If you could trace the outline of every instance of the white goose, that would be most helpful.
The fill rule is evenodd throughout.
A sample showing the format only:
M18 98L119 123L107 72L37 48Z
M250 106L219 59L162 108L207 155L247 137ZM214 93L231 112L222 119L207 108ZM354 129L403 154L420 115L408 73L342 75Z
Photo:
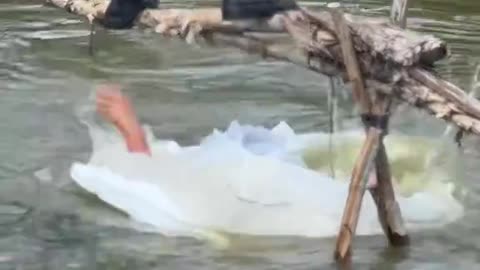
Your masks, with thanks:
M206 232L222 232L252 235L326 237L335 235L338 231L348 190L348 182L333 180L325 174L306 168L299 153L315 145L326 145L327 134L296 135L284 122L271 130L257 127L242 126L235 122L225 132L215 131L196 146L182 147L173 141L158 141L148 132L152 156L128 153L120 137L97 127L89 125L94 150L89 163L74 163L71 169L71 175L74 181L85 190L97 195L100 199L126 213L135 221L153 226L158 232L169 235L179 235L198 236ZM463 214L463 206L451 196L451 189L438 192L418 192L409 197L397 196L407 228L411 230L441 226L459 219ZM364 199L357 231L359 235L377 234L382 232L377 220L376 208L368 193ZM336 135L336 141L340 142L354 138L360 142L363 136L346 133L342 135Z

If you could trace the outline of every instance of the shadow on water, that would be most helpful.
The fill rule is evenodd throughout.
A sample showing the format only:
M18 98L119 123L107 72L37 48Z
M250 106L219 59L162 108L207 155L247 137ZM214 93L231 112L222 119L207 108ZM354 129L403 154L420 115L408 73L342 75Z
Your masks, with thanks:
M8 0L0 3L0 194L0 269L299 269L340 269L332 262L334 239L277 238L273 239L232 238L232 246L227 249L216 248L207 243L187 238L168 238L157 234L141 233L131 229L131 222L124 216L93 197L82 194L70 180L69 169L73 161L87 159L91 149L86 130L78 121L75 111L79 104L86 104L94 86L98 81L113 80L126 84L126 92L135 100L142 121L148 122L159 137L172 138L184 143L195 143L214 128L224 127L234 119L247 123L269 126L285 120L298 132L328 130L326 93L317 89L328 89L328 80L288 65L266 62L234 50L191 47L179 41L162 39L152 33L137 31L106 31L99 29L95 37L96 53L93 59L87 56L88 28L83 21L60 10L43 7L33 0L18 1ZM480 189L478 181L480 155L478 141L474 138L466 138L464 151L458 155L457 180L469 192L459 194L467 208L463 219L446 227L412 235L412 246L403 249L389 248L383 237L360 237L355 240L352 269L480 269L480 222L478 210ZM440 73L448 79L466 89L472 89L472 76L480 61L480 1L417 0L412 6L408 28L434 34L448 41L453 55L438 66ZM400 133L437 138L444 130L445 125L416 111L401 109L393 120L393 128ZM389 0L343 1L354 11L376 16L389 14ZM350 100L343 100L339 107L346 128L358 125L357 119L351 117ZM195 1L169 1L173 5L194 5ZM322 5L332 1L303 1L307 4ZM206 5L214 1L201 1Z

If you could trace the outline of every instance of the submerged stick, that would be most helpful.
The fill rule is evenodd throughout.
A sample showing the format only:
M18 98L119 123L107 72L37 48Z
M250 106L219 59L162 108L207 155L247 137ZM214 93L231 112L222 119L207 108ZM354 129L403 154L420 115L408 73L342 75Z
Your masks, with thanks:
M90 56L94 56L94 39L95 29L95 25L92 21L90 24L90 31L89 38L88 51Z
M337 98L335 86L334 78L330 76L329 78L330 88L328 92L328 102L329 126L329 144L328 142L329 148L329 165L331 173L331 177L335 179L335 154L333 150L333 137L336 130L335 123L336 118L337 102Z

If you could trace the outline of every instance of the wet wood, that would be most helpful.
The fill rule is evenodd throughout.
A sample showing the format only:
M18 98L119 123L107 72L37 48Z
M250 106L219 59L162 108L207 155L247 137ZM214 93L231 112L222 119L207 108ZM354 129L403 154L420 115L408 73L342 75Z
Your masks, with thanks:
M389 63L395 66L405 67L409 66L424 65L428 66L444 58L447 54L447 48L445 42L435 37L423 35L412 31L403 29L390 23L386 20L381 18L366 18L349 14L345 14L345 18L349 27L352 37L352 41L355 49L361 56L366 58L365 62L374 65L382 63ZM314 26L313 29L316 33L323 33L319 35L313 35L312 40L318 43L322 43L324 34L330 34L335 33L335 23L332 17L331 11L313 11L306 9L304 10L308 20L304 22ZM330 47L326 46L326 49L335 50L335 46ZM308 29L307 25L303 25L302 28ZM391 69L394 67L383 67Z
M393 186L390 166L385 146L383 140L385 133L381 137L375 162L375 170L377 181L377 187L369 189L376 205L379 221L385 234L391 245L398 246L408 245L409 241L409 237L406 229L404 223L400 208L396 200ZM381 94L376 96L375 102L373 104L372 113L378 116L386 115L389 116L391 103L391 98Z
M401 246L409 244L409 239L400 208L396 200L392 180L390 165L386 149L382 137L375 162L375 170L377 181L377 186L369 190L373 198L377 208L378 218L384 232L388 239L390 244L396 246ZM408 4L408 0L393 0L391 15L392 21L404 28L406 24L406 8ZM390 118L390 107L392 103L392 97L380 94L377 94L373 110L374 114L378 116L386 115Z
M347 199L341 223L339 234L337 238L335 253L334 255L337 260L342 261L348 258L351 253L351 246L358 222L360 211L366 187L368 176L373 167L375 158L377 154L382 134L382 130L375 128L368 128L367 135L356 162L353 170Z
M377 156L375 160L375 167L377 179L377 187L369 190L376 204L379 220L383 230L391 245L397 246L401 246L409 244L409 237L405 227L400 208L395 198L392 182L390 166L383 141L379 146Z
M362 114L366 114L370 113L371 105L370 98L366 90L361 72L357 59L356 51L354 49L351 38L351 33L345 20L342 12L338 11L332 11L332 17L337 35L337 37L340 41L341 51L342 51L343 61L349 80L352 84L353 90L353 94L355 102L360 105L360 110Z
M337 242L334 256L339 261L345 261L351 253L351 248L356 229L368 178L377 153L377 149L381 140L382 130L370 127L367 131L367 135L359 156L352 172L352 176L349 188L349 193L346 201L339 233L337 237ZM355 101L360 105L361 114L368 115L372 113L372 105L369 94L365 88L362 74L357 60L357 56L351 40L351 34L345 21L343 13L339 11L333 11L332 16L335 27L337 38L339 40L343 58L343 62L347 71L348 79L352 84Z
M410 69L409 72L410 76L417 80L440 95L447 98L451 102L457 105L460 109L468 114L477 118L480 118L480 102L476 99L470 96L465 92L463 90L448 82L434 77L430 73L418 68Z

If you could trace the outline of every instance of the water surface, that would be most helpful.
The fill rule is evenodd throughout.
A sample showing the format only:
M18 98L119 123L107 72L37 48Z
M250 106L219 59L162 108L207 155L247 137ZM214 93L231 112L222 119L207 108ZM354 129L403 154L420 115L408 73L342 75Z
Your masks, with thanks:
M225 250L188 238L167 238L160 235L140 233L128 227L129 219L95 199L81 194L68 175L72 161L88 159L91 149L87 131L78 120L77 108L89 103L92 91L97 83L107 80L121 82L133 100L142 121L151 125L157 137L172 138L185 144L197 142L214 128L224 128L233 120L270 127L284 120L298 132L328 131L327 95L328 83L326 78L287 64L262 60L233 49L216 49L187 45L181 41L165 39L152 33L139 31L98 31L96 38L96 56L92 58L87 55L88 28L84 21L61 10L40 6L38 1L4 0L0 6L0 269L256 269L335 269L332 259L334 239L271 238L254 239L243 237L232 239L233 246ZM458 153L459 163L454 180L467 188L470 193L462 200L467 208L466 217L446 228L414 234L411 246L406 249L389 248L382 236L356 238L353 269L477 269L480 265L480 220L478 211L480 186L478 182L480 155L476 138L469 138L465 143L465 150ZM472 83L480 58L480 1L416 0L411 7L408 27L443 38L449 42L451 56L440 64L438 69L443 76L467 90L472 89ZM392 132L425 136L437 141L444 130L445 124L417 111L402 107L393 120ZM356 12L376 16L388 15L390 1L366 0L341 3ZM349 100L340 100L341 128L359 127L358 119L353 116ZM322 6L327 2L310 1ZM186 5L196 4L191 0Z

